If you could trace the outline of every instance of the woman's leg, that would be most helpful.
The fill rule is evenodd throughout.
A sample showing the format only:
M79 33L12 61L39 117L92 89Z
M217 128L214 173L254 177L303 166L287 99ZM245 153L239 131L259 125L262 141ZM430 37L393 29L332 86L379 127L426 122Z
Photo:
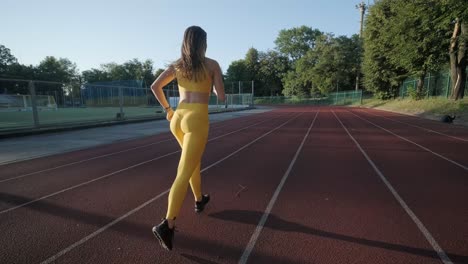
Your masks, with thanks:
M200 173L201 163L199 163L197 167L195 169L191 177L189 182L194 196L195 201L200 201L202 197L201 186L201 177ZM171 131L177 140L181 148L183 147L183 140L184 134L180 127L180 116L178 115L174 115L173 120L172 122L171 120Z
M191 177L190 176L190 181L189 181L192 192L194 196L195 201L200 201L202 197L201 186L201 178L200 171L201 163L199 163L197 167L195 169Z
M189 183L193 181L194 192L200 192L200 197L201 199L200 174L200 164L202 155L206 145L208 134L208 117L203 115L199 116L193 113L190 113L181 117L179 126L175 124L173 125L171 121L171 131L174 127L176 137L180 137L182 131L183 136L181 140L177 139L182 143L182 151L176 177L170 191L168 209L166 217L168 219L175 219L179 213L181 207L187 191Z
M175 219L179 213L181 207L187 191L190 179L197 167L199 167L200 162L206 143L206 135L197 135L197 133L188 133L184 135L181 158L179 164L176 178L171 188L169 195L169 203L166 218L169 219Z

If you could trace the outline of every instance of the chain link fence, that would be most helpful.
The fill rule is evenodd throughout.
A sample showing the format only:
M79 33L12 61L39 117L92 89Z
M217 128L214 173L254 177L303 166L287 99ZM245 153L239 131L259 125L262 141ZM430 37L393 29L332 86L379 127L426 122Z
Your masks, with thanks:
M324 106L335 105L351 105L362 104L362 97L363 95L362 90L351 90L349 91L343 91L331 93L329 95L312 97L307 98L294 96L278 96L256 97L254 99L254 103L257 104L273 105L277 104L300 105L320 105Z
M422 93L425 98L437 97L441 97L448 98L452 95L451 86L451 78L449 72L444 72L446 73L429 74L425 77L424 82L424 87ZM418 81L417 78L409 78L404 81L400 88L399 96L402 98L410 97L412 93L416 91ZM467 74L465 89L465 95L468 95L468 74Z
M0 132L24 128L39 128L76 125L100 122L110 122L134 119L143 119L164 118L165 114L148 86L144 88L141 81L121 81L103 82L82 84L78 83L65 83L33 80L10 79L0 78ZM251 107L253 103L252 95L254 87L251 81L249 88L246 82L236 82L236 88L230 83L225 83L226 97L226 102L220 102L214 94L210 94L209 106L210 112L232 111L234 109L239 109ZM163 89L172 107L177 108L179 97L177 85L174 81Z

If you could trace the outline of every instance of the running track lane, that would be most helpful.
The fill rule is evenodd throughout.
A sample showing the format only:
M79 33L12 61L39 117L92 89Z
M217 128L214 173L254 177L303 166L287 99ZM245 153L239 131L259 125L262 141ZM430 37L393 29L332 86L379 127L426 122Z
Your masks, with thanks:
M106 262L117 263L190 263L195 259L210 261L217 263L236 263L250 237L254 227L247 225L233 225L229 226L215 218L207 216L210 212L232 208L249 208L253 210L259 210L265 207L289 162L304 134L305 124L310 122L310 116L302 115L293 119L299 113L292 113L288 124L280 128L203 173L204 189L211 193L213 199L204 214L194 215L192 198L186 199L183 209L177 223L180 232L176 232L175 249L171 252L163 251L148 230L166 212L166 200L162 199L149 205L125 220L125 222L137 223L140 228L127 228L126 232L116 232L112 230L105 232L65 255L59 260L63 263L79 263L80 257L82 262L102 263ZM240 184L247 186L248 190L241 193L239 197L235 196ZM265 168L252 169L259 162L266 161ZM125 223L118 223L114 228L118 230L126 227ZM276 140L287 135L291 138L288 142ZM228 146L220 145L217 147L223 149ZM106 254L102 254L103 250L108 250ZM135 234L130 236L125 233ZM106 244L105 249L101 246ZM259 173L254 173L260 169Z
M131 170L125 171L113 177L67 192L19 209L0 215L0 229L5 230L1 256L6 254L6 259L16 263L30 263L47 257L54 254L66 245L70 245L100 227L105 225L157 194L163 192L169 188L177 166L178 155L173 155L162 160L143 165ZM220 139L222 148L216 148L212 152L209 142L204 160L212 161L220 156L225 156L226 152L237 147L245 142L262 133L281 122L292 118L289 116L273 120L255 129ZM28 201L27 197L16 195L12 197L18 201ZM28 254L23 254L24 248L28 248ZM116 164L120 160L114 160ZM221 141L226 140L227 144Z
M327 109L321 111L313 128L268 219L248 263L269 263L265 256L289 256L288 263L370 263L374 264L385 263L440 263L439 258L400 205L386 187L331 111ZM229 222L240 222L256 225L255 217L263 212L242 210L222 213L217 216Z
M0 203L0 212L19 204L20 200L14 198L15 196L22 197L26 197L33 200L58 191L75 186L87 181L92 181L96 178L114 177L112 173L156 158L165 154L178 152L179 148L175 140L163 140L163 142L154 145L148 144L143 148L133 149L123 152L117 150L116 155L104 155L104 157L97 159L92 159L96 156L91 152L87 153L92 158L83 157L86 162L73 164L62 168L31 175L25 174L27 177L0 183L0 193L9 194L9 197L4 196ZM211 138L215 138L240 129L234 122L232 125L221 128L210 134ZM263 121L256 122L244 128L257 124L276 117L276 115L266 115ZM29 167L32 173L35 169L30 167L27 162L18 163L16 167ZM49 159L53 161L54 156Z
M386 119L367 113L364 111L349 111L358 117L371 122L418 144L458 163L468 168L468 141L464 141L454 138L442 135L425 130L409 126L408 125ZM370 127L375 125L369 123Z
M468 173L463 169L415 145L401 139L357 117L344 108L336 112L340 119L397 191L425 226L448 256L455 263L468 263L468 249L467 245L468 229L468 212L465 207L468 200ZM406 128L411 131L417 128ZM424 137L423 133L419 136Z
M154 221L154 211L146 211L149 209L144 209L102 234L82 245L87 247L88 244L95 240L101 239L102 236L111 234L121 240L123 236L127 236L123 238L124 243L128 239L132 240L137 240L137 244L130 251L125 247L112 247L115 246L120 246L119 242L113 243L113 239L106 239L98 240L101 242L95 244L95 248L90 251L82 249L79 247L60 258L58 261L60 263L69 257L71 258L71 254L75 254L74 262L85 262L89 259L100 259L106 263L110 261L103 257L110 255L118 262L123 259L128 261L122 261L122 263L126 263L130 262L137 263L141 259L141 263L145 263L149 260L154 260L154 258L147 258L146 254L153 252L149 250L159 249L157 245L154 245L154 239L149 235L147 229L149 225L150 228ZM207 209L208 216L204 214L199 217L186 217L177 223L180 225L181 232L176 234L178 238L184 240L177 243L182 243L186 245L185 249L177 249L180 250L186 250L179 254L177 260L182 261L179 263L222 263L231 262L231 259L226 260L222 254L215 250L221 247L229 252L240 249L232 247L230 239L231 234L236 232L236 226L231 223L224 223L223 225L211 226L206 226L206 221L212 218L219 221L223 219L214 213L209 211L210 206L216 206L216 203L212 203ZM375 248L380 250L383 245L386 251L387 250L401 251L410 250L410 254L418 257L427 255L427 252L419 248L396 246L392 244L384 244L376 242L377 243L371 243L370 247ZM95 219L104 218L107 216L102 216L90 214L79 214L80 212L71 211L66 207L54 207L54 204L47 204L47 209L55 209L56 213L68 213L71 217L75 217L82 221L86 221L83 219ZM204 231L199 228L207 228L207 227L211 229L205 232L219 232L218 229L224 229L232 227L234 230L221 230L227 237L220 238L216 236L211 240L198 240L197 236ZM135 222L128 222L127 220L134 217L135 221L141 221L140 217L135 217L141 212L148 215L146 220L144 220L142 225L135 225ZM269 263L275 261L283 261L290 260L288 253L287 255L276 258L272 256L266 256ZM154 206L158 207L154 210L158 212L164 212L166 204L159 202L155 202L147 207ZM190 214L193 213L193 203L187 199L184 209L186 214ZM217 167L220 172L224 172L223 163L218 166L212 168L203 174L210 175ZM463 260L460 255L456 255L446 250L449 256L454 260ZM234 182L231 186L233 198L240 189L233 187L235 184ZM248 185L243 186L247 186L246 191L239 193L240 198L251 191ZM218 211L224 211L225 207L223 203L219 205ZM347 241L348 237L338 236L336 239ZM364 240L358 240L357 243L368 243L370 241ZM220 183L209 180L208 184L222 184ZM220 245L215 242L219 240L226 242ZM266 204L271 197L271 193L270 196L265 198L265 202ZM251 222L252 217L250 217L247 225L252 225ZM109 217L102 220L110 221L113 219ZM199 253L208 254L208 259ZM188 229L184 229L183 222L189 223L185 225ZM243 210L246 208L241 205L239 210ZM354 240L344 244L356 243ZM173 257L173 253L178 253L173 251L169 256ZM191 255L187 250L194 251ZM103 256L96 256L92 254L100 254ZM232 166L236 169L239 164ZM189 232L193 232L193 234L185 235ZM231 158L238 158L237 155ZM258 168L253 170L258 172ZM291 180L296 177L291 176ZM464 207L459 207L458 211ZM268 229L268 221L267 223L266 229ZM254 253L253 257L258 257ZM338 151L334 151L339 154L339 148ZM299 159L297 165L300 165ZM53 211L49 211L49 213L54 213ZM355 260L359 262L360 258ZM120 225L119 229L115 228ZM248 171L252 171L251 167ZM270 181L269 177L266 181ZM309 187L305 186L301 185L301 187ZM278 204L280 204L280 200L278 200ZM308 210L303 210L300 212L307 211ZM74 213L79 213L76 215L72 214ZM294 111L298 110L296 107ZM349 130L354 133L352 129ZM126 246L128 244L122 243ZM251 147L257 146L256 144ZM261 216L255 216L258 218ZM248 237L245 239L248 241ZM159 252L165 254L165 252ZM209 179L208 175L206 178ZM352 114L350 118L352 119ZM303 133L305 133L303 128ZM303 136L301 135L301 140ZM237 234L238 236L242 234ZM165 255L161 257L166 257ZM134 232L138 231L142 232Z
M464 141L468 141L468 130L466 127L458 125L442 123L443 122L423 118L419 118L419 117L392 112L375 109L359 108L355 109L362 109L366 112L373 115L382 116L382 117L397 120L397 121L406 123L411 126L418 126L424 128L428 128L435 131L463 139Z
M1 165L2 171L0 177L0 181L16 176L26 174L35 171L45 170L51 168L74 162L84 160L98 156L106 155L120 151L125 151L131 149L136 149L153 146L161 141L175 141L174 137L169 133L163 133L155 135L136 139L132 139L120 141L88 148L82 150L74 151L52 155L45 157L36 158L22 162L17 162ZM254 121L260 121L262 116L268 117L268 113L253 115L240 119L234 119L218 122L210 125L210 135L220 129L226 129L226 127L234 125L238 127L245 124L248 124ZM117 129L115 133L119 133ZM52 133L50 137L54 136Z

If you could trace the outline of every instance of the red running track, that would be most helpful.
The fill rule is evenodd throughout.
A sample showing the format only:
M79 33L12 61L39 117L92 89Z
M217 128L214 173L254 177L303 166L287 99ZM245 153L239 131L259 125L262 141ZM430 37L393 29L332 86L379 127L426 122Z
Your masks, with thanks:
M213 124L202 164L203 189L213 197L203 214L193 213L193 199L189 192L178 220L173 252L161 250L150 228L165 215L168 191L174 176L180 152L176 142L169 133L0 166L0 263L331 263L468 263L468 129L383 111L354 108L304 107L282 107L270 112Z

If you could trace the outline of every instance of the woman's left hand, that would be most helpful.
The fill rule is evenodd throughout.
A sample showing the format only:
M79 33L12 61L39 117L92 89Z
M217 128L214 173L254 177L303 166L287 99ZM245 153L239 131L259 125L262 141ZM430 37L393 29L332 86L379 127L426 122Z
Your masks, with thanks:
M172 118L174 114L174 112L172 108L169 108L167 111L166 115L166 119L169 121L171 121Z

